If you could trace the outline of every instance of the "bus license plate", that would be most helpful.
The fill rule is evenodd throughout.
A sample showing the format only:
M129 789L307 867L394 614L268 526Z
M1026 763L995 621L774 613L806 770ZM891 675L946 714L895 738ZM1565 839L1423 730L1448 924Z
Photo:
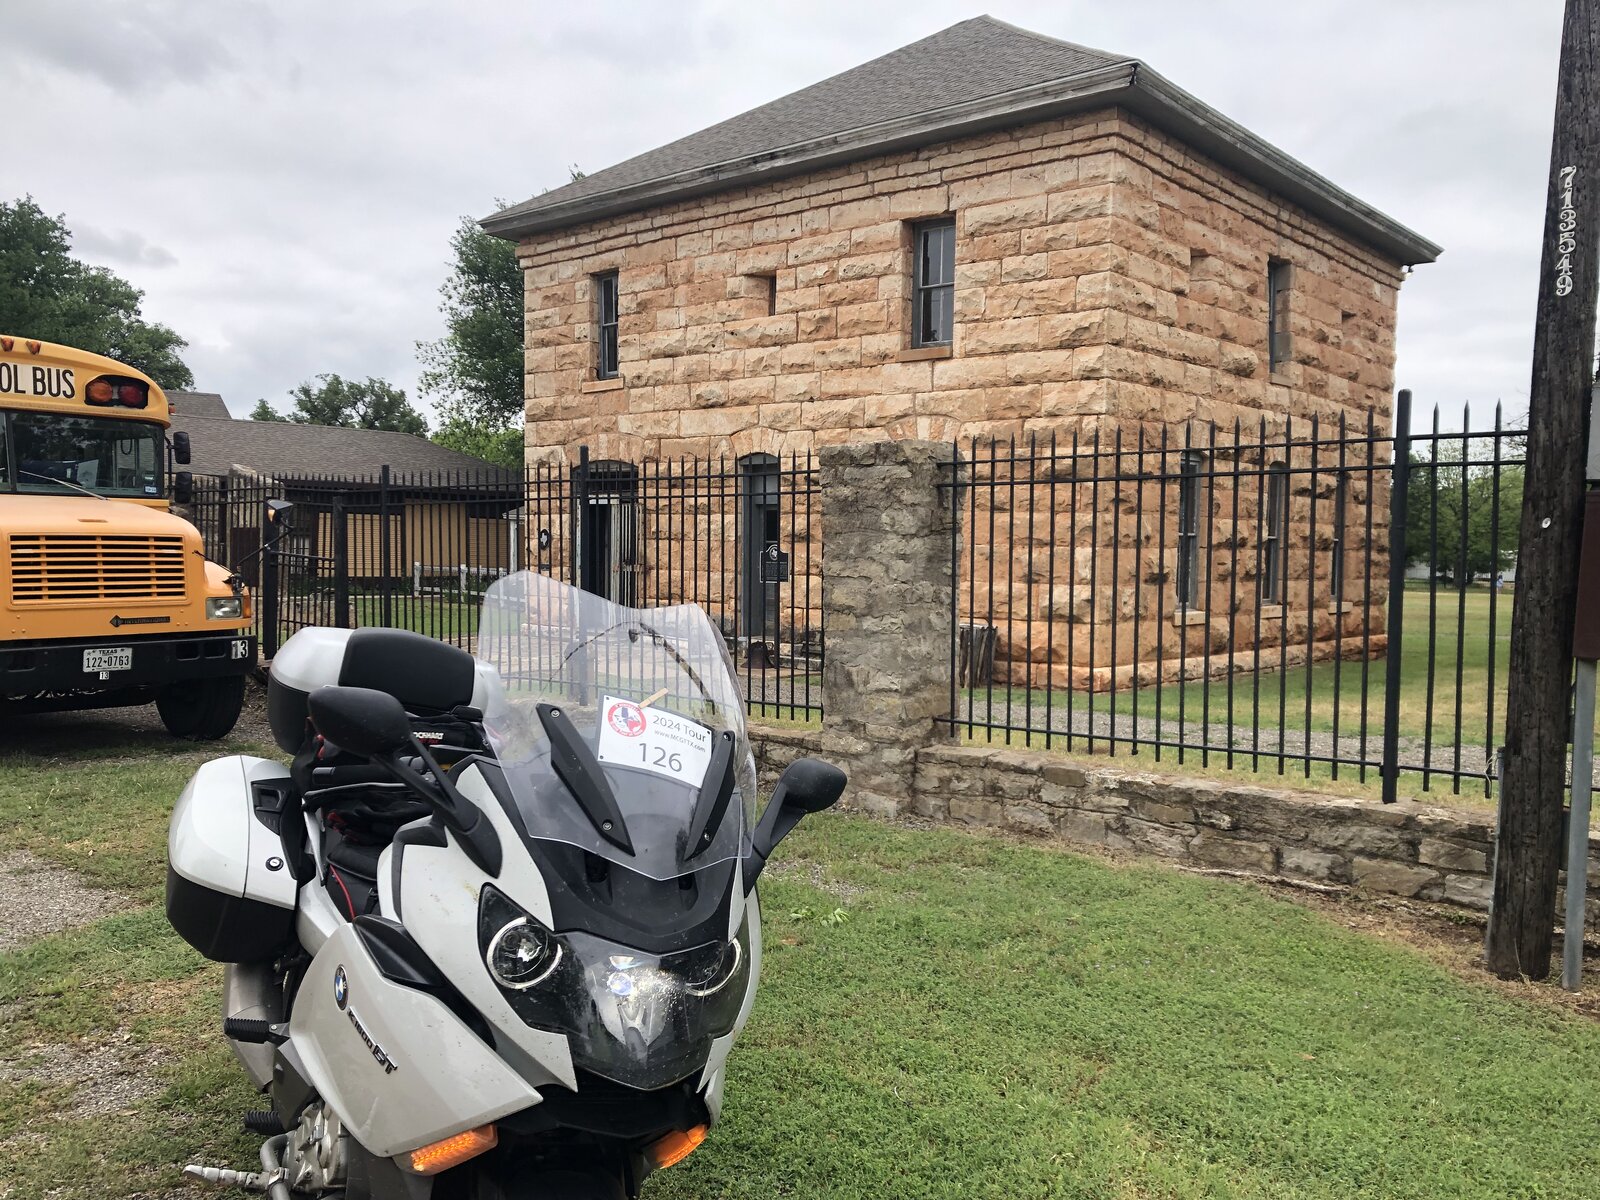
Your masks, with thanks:
M132 665L132 647L118 647L116 648L105 648L85 649L83 657L83 672L90 673L129 670Z

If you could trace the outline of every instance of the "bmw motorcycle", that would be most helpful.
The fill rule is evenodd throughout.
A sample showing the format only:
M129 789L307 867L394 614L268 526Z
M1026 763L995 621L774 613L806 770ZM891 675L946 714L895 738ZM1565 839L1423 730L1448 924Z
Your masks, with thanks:
M274 737L293 765L241 755L205 763L182 792L171 819L166 911L173 927L204 956L226 963L222 1030L267 1104L242 1118L263 1140L260 1172L191 1165L188 1177L271 1194L412 1200L445 1197L635 1198L648 1175L692 1153L719 1117L729 1053L751 1010L762 960L757 880L775 846L803 816L835 804L846 784L842 771L813 759L789 767L757 821L755 770L726 641L696 606L636 611L526 571L497 581L484 598L476 656L406 631L303 629L286 642L273 664L268 706Z

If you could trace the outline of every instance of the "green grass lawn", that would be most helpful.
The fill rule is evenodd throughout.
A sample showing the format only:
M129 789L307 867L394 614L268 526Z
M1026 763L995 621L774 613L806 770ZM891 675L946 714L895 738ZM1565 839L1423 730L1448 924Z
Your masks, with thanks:
M1493 637L1491 642L1491 593L1487 587L1474 587L1462 594L1442 587L1433 599L1426 586L1406 588L1400 649L1401 681L1400 736L1421 740L1430 730L1435 745L1455 745L1459 718L1461 743L1483 745L1492 720L1496 746L1503 731L1513 595L1505 591L1493 601ZM1341 736L1360 734L1364 694L1369 742L1379 742L1385 698L1386 658L1319 662L1282 671L1270 670L1271 650L1258 677L1243 671L1227 677L1095 693L1093 710L1162 718L1163 722L1208 723L1218 727L1213 739L1223 745L1231 714L1232 725L1277 728L1281 716L1288 729L1333 732L1336 718ZM997 688L972 690L969 698L976 716L990 710L1003 721L1009 694L1012 725L1023 726L1030 710L1034 726L1045 728L1046 689ZM1087 690L1052 689L1047 700L1053 712L1086 712L1091 701ZM959 697L958 715L966 715L969 692ZM1360 637L1344 642L1351 652L1359 651ZM1226 653L1213 657L1219 669L1226 665ZM1428 721L1430 677L1432 682L1432 721ZM1234 741L1248 747L1247 735Z
M801 826L764 882L766 964L756 1011L731 1063L724 1119L703 1149L647 1186L647 1195L674 1199L773 1196L843 1200L889 1197L1427 1198L1593 1197L1600 1147L1588 1134L1600 1121L1600 1025L1555 1005L1463 979L1418 951L1345 928L1329 916L1246 886L951 830L912 831L849 815L826 815ZM257 1103L220 1039L215 998L220 974L168 932L160 910L166 813L185 776L206 754L148 739L82 765L11 751L0 753L0 838L145 901L144 906L0 955L0 1194L18 1200L165 1194L189 1159L246 1167L255 1157L237 1116ZM85 1094L29 1081L26 1064L62 1051L80 1054L120 1044L155 1072L155 1088L118 1112L85 1112Z
M443 595L412 596L395 594L389 598L390 614L389 626L413 631L448 640L458 635L471 635L477 633L482 599L457 600ZM351 597L352 614L357 626L384 626L383 597L369 594L358 594Z

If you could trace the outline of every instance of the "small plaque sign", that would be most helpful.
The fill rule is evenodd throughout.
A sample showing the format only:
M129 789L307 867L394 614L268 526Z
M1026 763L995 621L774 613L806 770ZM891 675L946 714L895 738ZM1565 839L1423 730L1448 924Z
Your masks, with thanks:
M789 554L781 549L779 543L767 543L762 553L760 573L762 583L787 583L790 579L790 561Z

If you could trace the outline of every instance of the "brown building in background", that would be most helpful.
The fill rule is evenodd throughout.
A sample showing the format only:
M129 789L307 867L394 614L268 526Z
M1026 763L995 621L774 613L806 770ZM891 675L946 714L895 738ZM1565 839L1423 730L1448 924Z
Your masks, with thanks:
M1191 506L1166 521L1165 545L1148 523L1125 529L1131 505L1116 504L1115 534L1134 548L1117 574L1098 570L1089 604L1126 605L1133 576L1186 591L1165 600L1176 662L1264 606L1296 606L1294 635L1343 619L1345 595L1364 587L1295 516L1316 502L1328 530L1339 507L1337 555L1357 555L1379 577L1385 568L1360 539L1387 526L1379 488L1297 473L1313 417L1322 432L1389 425L1397 294L1406 267L1434 260L1440 249L1332 184L1132 59L1088 49L978 17L754 110L500 212L483 227L517 242L526 282L527 451L529 463L575 463L580 445L596 460L630 463L692 454L747 464L753 479L825 443L886 438L1017 441L1171 447L1140 465L1159 486L1152 503ZM1226 606L1192 582L1215 545L1270 536L1277 580L1257 578ZM1266 513L1265 488L1185 490L1199 457L1205 474L1290 468ZM1075 552L1057 556L1057 581L1077 588ZM1026 616L1017 597L991 617L1002 629ZM1210 545L1178 532L1204 509ZM986 549L1010 562L1021 554L1013 540ZM1116 668L1106 654L1092 647L1081 662ZM1072 594L1060 616L1069 621L1085 597Z

